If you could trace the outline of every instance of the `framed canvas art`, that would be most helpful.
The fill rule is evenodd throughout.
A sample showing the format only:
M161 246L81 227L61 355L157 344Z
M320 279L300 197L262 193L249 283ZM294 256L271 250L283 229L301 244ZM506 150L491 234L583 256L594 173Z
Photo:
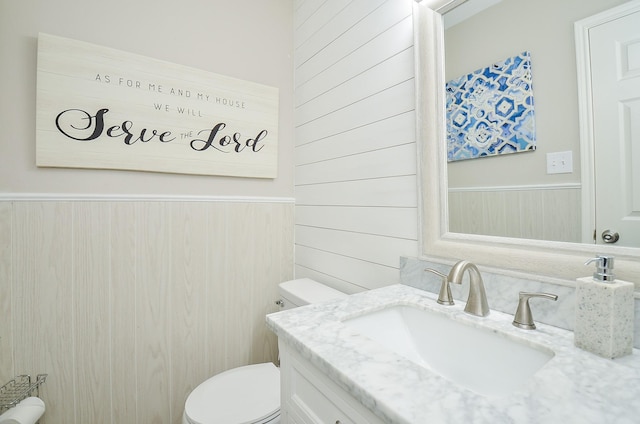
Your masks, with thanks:
M522 53L455 79L446 83L447 156L449 162L484 157L536 150L534 102L532 87L531 60L530 53L526 51Z

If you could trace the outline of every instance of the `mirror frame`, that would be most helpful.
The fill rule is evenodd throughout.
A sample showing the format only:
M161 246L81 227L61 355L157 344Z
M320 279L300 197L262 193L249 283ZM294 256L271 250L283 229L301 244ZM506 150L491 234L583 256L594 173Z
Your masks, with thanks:
M452 233L448 231L448 185L445 137L446 133L445 110L444 35L441 15L468 0L423 0L413 4L416 102L416 135L418 150L418 170L420 254L423 258L464 259L482 266L568 280L591 275L593 268L584 266L585 261L597 254L607 254L615 256L615 273L618 278L640 284L640 257L640 248L596 245Z

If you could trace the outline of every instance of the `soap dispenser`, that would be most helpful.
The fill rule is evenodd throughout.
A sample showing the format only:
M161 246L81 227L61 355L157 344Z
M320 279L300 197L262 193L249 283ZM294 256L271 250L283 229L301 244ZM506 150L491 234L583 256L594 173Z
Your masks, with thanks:
M606 358L612 359L632 353L633 343L634 303L634 283L616 280L613 272L614 266L614 257L605 255L599 255L589 260L585 264L595 263L596 269L592 277L578 278L576 288L576 314L574 334L574 341L576 346Z

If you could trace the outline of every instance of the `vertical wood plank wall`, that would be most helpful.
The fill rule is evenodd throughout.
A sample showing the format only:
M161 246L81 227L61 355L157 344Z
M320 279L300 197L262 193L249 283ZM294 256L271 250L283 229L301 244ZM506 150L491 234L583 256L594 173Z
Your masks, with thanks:
M564 187L559 188L540 186L535 188L518 187L502 188L478 188L449 190L449 229L453 232L507 237L582 243L581 226L581 191L579 186L574 188Z
M0 379L2 383L18 373L49 373L41 394L48 408L40 424L127 423L180 423L185 397L196 385L212 375L235 366L278 359L276 338L265 326L265 313L276 311L277 283L293 277L293 202L145 201L35 201L0 201Z
M294 0L295 132L295 186L296 191L295 234L295 277L310 277L347 292L354 292L396 283L398 279L399 256L417 256L418 220L417 203L413 33L412 18L412 0Z

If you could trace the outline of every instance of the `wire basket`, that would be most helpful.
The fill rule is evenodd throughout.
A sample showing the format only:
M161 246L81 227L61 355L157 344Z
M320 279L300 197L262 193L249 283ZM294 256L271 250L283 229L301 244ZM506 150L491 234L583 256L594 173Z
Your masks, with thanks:
M35 394L35 396L39 396L39 388L46 380L48 374L38 374L33 382L30 375L20 375L11 380L0 388L0 413L1 413L10 408L15 406L24 399Z

